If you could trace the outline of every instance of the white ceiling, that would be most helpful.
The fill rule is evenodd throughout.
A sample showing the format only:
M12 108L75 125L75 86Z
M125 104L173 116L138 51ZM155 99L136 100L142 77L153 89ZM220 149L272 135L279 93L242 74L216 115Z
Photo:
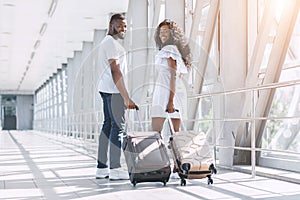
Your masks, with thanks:
M32 93L63 65L61 63L66 63L67 59L73 57L74 51L82 49L82 41L93 41L93 34L95 29L106 29L108 25L108 17L110 13L119 12L126 12L128 7L128 0L30 0L0 0L0 93ZM51 7L55 8L51 17Z

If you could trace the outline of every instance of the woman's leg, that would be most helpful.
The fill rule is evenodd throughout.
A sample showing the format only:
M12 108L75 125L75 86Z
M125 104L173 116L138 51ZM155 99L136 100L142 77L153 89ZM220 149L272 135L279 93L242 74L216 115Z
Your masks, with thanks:
M159 131L157 132L161 133L165 119L166 118L159 117L156 117L152 118L152 130L155 131Z
M175 132L178 132L180 128L180 119L176 118L173 118L171 119L174 129Z
M174 131L177 132L179 131L180 127L180 119L176 118L172 118L171 120L173 125ZM175 173L177 172L175 161L174 159L174 164L172 172ZM173 180L174 179L176 179L181 178L177 175L179 174L176 174L172 175Z

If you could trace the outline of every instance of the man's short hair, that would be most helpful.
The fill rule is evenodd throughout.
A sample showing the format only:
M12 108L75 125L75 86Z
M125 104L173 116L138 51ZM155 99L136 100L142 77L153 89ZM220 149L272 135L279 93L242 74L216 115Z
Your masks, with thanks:
M119 20L125 20L125 16L122 14L118 14L120 13L116 14L115 14L111 16L109 24L110 23L111 25L114 21Z

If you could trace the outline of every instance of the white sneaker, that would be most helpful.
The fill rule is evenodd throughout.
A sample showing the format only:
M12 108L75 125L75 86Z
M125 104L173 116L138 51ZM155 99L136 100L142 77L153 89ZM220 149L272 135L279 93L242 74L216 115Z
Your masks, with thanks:
M109 176L109 169L107 168L97 168L96 175L96 179L108 178Z
M128 172L121 168L117 168L113 169L110 169L110 173L109 178L111 180L127 180L129 179L129 175Z

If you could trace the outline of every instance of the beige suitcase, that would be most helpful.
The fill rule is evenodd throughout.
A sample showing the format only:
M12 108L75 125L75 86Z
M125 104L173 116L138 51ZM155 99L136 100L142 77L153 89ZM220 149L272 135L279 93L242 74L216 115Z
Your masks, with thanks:
M168 119L171 130L171 136L169 141L169 145L177 172L181 179L181 185L186 185L186 179L197 179L208 178L208 184L213 184L212 174L215 174L217 171L213 163L213 151L210 147L206 139L206 135L202 132L190 131L182 131L174 133L172 127L171 120Z

